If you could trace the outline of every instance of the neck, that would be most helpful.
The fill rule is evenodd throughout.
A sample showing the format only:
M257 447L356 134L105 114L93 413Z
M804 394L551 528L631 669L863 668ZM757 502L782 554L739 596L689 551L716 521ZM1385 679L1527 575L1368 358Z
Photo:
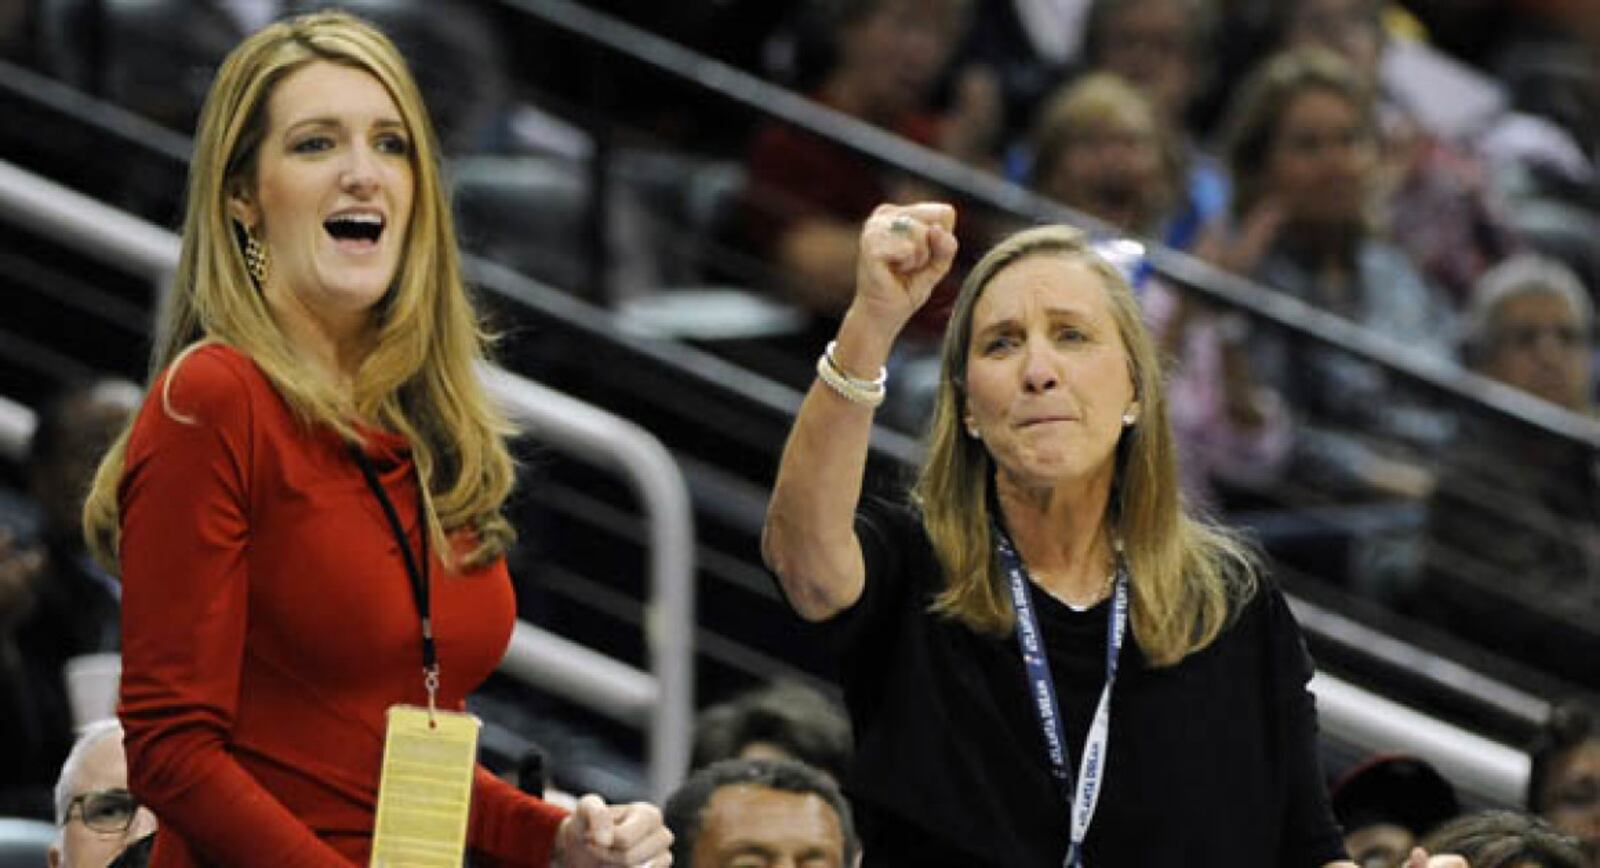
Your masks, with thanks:
M373 334L371 316L365 311L348 315L318 315L303 305L292 295L278 304L268 303L288 341L316 374L326 378L345 399L354 397L354 386L359 369L371 349Z
M1113 549L1106 519L1110 490L1110 474L1079 485L1059 485L1052 488L1029 488L1000 473L996 476L997 494L1005 526L1032 580L1059 599L1075 605L1094 603L1105 595L1113 563Z

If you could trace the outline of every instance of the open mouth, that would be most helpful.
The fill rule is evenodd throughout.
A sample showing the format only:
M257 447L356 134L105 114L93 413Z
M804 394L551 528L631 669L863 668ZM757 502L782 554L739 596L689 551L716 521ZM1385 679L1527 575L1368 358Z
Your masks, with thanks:
M369 246L375 244L381 236L385 227L385 221L380 214L366 212L352 212L332 216L323 223L326 232L338 242L362 246Z

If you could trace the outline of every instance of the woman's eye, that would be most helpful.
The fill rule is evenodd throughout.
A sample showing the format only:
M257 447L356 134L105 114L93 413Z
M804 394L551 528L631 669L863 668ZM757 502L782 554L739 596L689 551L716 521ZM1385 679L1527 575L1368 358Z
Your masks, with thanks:
M1074 327L1067 327L1058 330L1057 335L1058 340L1066 342L1079 342L1087 339L1087 335L1079 329Z
M296 141L291 148L292 152L305 154L321 152L332 149L334 142L330 136L312 136Z
M405 137L397 134L380 136L376 144L376 149L381 153L398 156L404 156L410 153L410 143Z
M985 354L993 354L1005 351L1015 346L1016 342L1015 339L1009 336L1001 336L992 338L984 345L983 350Z

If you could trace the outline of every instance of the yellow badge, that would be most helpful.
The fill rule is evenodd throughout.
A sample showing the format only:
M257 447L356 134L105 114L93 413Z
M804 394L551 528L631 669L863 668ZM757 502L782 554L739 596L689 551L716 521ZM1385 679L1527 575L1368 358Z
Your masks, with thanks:
M379 868L452 868L463 864L480 723L473 715L396 704L389 711L370 865Z

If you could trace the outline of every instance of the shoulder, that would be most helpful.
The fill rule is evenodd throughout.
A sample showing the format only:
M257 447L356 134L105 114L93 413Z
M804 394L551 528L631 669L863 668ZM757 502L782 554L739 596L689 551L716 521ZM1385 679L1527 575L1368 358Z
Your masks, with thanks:
M1253 593L1239 605L1235 622L1230 628L1230 632L1241 634L1254 646L1259 648L1279 667L1308 679L1310 672L1310 661L1298 620L1288 598L1278 582L1265 575L1256 580Z
M226 393L236 393L242 388L249 389L266 384L265 377L252 359L242 351L229 345L214 342L195 345L185 351L159 376L158 383L172 395L181 394L198 398L205 397L224 398Z
M250 357L238 349L219 343L207 343L194 346L184 352L152 383L140 421L147 424L159 418L180 423L223 424L247 418L255 397L271 392L271 385Z

